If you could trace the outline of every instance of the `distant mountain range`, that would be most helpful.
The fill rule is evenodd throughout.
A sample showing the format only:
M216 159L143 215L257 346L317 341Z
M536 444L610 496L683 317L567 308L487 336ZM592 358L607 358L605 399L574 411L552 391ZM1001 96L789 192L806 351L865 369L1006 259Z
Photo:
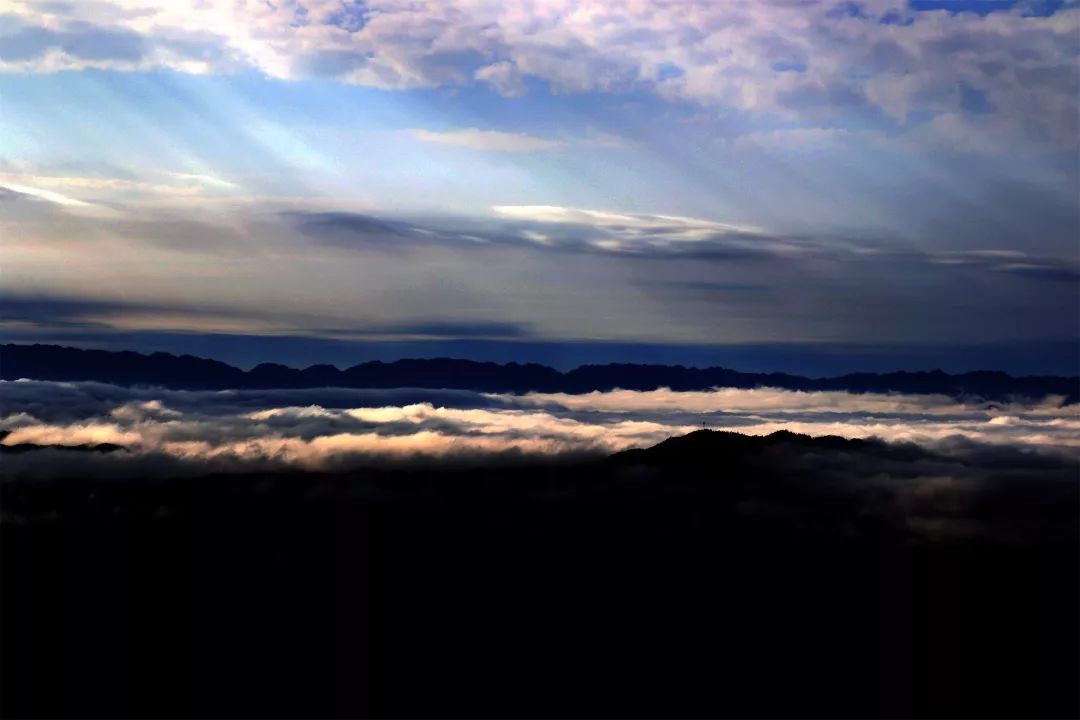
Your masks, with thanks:
M246 371L219 361L186 355L90 350L59 346L0 344L0 379L13 380L22 378L58 381L95 381L123 385L151 385L179 389L280 388L340 387L357 388L405 387L463 389L490 392L556 392L581 393L616 389L649 390L665 387L675 390L704 390L716 387L739 388L771 387L807 391L934 393L952 396L976 396L991 400L1004 400L1011 396L1043 397L1049 395L1064 396L1069 403L1080 402L1080 378L1051 376L1014 377L998 371L980 371L957 374L933 372L858 373L829 378L811 378L781 373L745 373L720 367L700 368L677 366L626 364L585 365L564 373L541 364L502 364L445 358L366 362L343 370L323 363L300 369L267 362Z

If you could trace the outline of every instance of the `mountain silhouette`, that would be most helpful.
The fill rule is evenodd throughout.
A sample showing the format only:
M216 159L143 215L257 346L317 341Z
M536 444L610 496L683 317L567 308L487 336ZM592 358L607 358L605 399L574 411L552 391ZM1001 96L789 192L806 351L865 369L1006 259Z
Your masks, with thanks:
M322 387L373 388L403 387L464 389L486 392L553 392L582 393L617 389L650 390L665 387L676 391L766 387L807 391L890 392L944 394L955 397L975 396L990 400L1004 400L1016 396L1036 397L1061 396L1069 403L1080 402L1080 377L1035 376L1014 377L999 371L979 371L956 374L934 371L928 372L858 373L829 378L811 378L781 373L744 373L720 367L700 368L678 366L623 364L585 365L564 373L541 364L497 363L445 358L366 362L343 370L323 363L300 369L267 362L245 371L222 362L186 355L177 356L162 352L146 355L129 351L117 352L46 345L0 345L0 379L13 380L22 378L58 381L95 381L123 385L151 385L177 389L305 388Z

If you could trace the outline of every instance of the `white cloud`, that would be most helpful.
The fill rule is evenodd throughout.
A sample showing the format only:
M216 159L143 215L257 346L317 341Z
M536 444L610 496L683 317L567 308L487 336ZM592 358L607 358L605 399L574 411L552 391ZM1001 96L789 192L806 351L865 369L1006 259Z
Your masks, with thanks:
M164 174L168 176L184 182L224 189L234 189L240 186L235 183L211 175L198 173L188 173L164 171Z
M184 197L204 198L211 194L221 194L239 188L235 184L210 175L164 171L157 171L156 175L172 178L173 182L164 183L133 177L114 177L102 175L77 175L59 174L38 169L24 168L17 171L0 171L0 185L14 191L71 208L88 208L99 202L116 200L122 198L147 198L169 200Z
M803 252L803 247L765 233L759 228L704 219L669 215L630 213L547 205L502 205L491 208L496 215L520 226L520 237L544 246L582 245L604 252L636 254L640 253L696 251L735 256L768 253L783 254Z
M7 181L0 177L0 186L13 192L32 197L59 205L70 207L90 207L91 204L75 198L57 192L34 187L18 183Z
M322 389L206 392L121 388L93 383L19 382L0 383L5 414L0 417L0 430L9 431L2 444L79 445L89 443L116 443L129 449L125 457L163 455L179 461L246 468L286 465L309 469L328 468L374 457L403 458L470 456L504 453L543 455L567 453L605 453L652 445L703 426L761 436L783 429L807 434L908 441L935 446L962 438L983 443L1026 446L1080 454L1080 407L1063 405L1060 398L1000 403L960 402L941 396L797 392L768 388L750 390L724 389L709 392L623 391L584 394L484 395L460 391ZM417 401L394 403L395 396Z
M474 74L475 78L489 84L502 95L509 96L520 96L525 94L526 87L516 66L510 61L501 61L478 69Z
M409 130L413 137L424 142L454 146L477 150L487 150L505 152L529 152L561 149L564 145L563 141L542 138L522 133L503 132L473 128L442 132L416 128Z
M589 225L599 227L629 229L645 231L667 230L673 228L690 235L705 235L717 232L740 233L760 233L758 228L736 225L710 220L679 216L638 214L546 205L532 205L518 206L503 205L492 207L497 215L510 218L544 223Z
M801 391L772 388L749 389L723 388L707 391L677 391L662 388L651 391L618 390L581 394L545 393L530 393L520 400L525 403L542 406L555 405L574 410L587 410L611 412L689 412L693 413L724 412L756 413L773 411L796 412L860 412L893 415L950 415L967 414L974 418L989 418L1010 412L1011 404L976 402L960 402L943 395L930 395ZM1015 403L1016 412L1031 416L1056 417L1075 410L1064 408L1062 398L1050 397L1038 402Z
M485 83L508 95L522 95L529 77L546 83L559 92L648 90L662 97L775 115L825 128L837 114L884 115L902 122L915 112L946 118L926 126L928 132L971 138L962 128L978 127L977 150L988 141L1008 147L1010 138L1045 139L1075 147L1077 124L1075 108L1080 7L1068 6L1049 17L1026 16L1023 4L1012 11L986 14L900 11L892 0L870 0L856 16L837 12L835 3L734 3L682 0L666 3L582 3L572 0L489 2L485 0L440 0L436 2L377 0L346 7L336 0L270 3L199 0L58 3L12 0L7 9L14 18L0 43L0 70L43 71L91 67L130 70L166 67L185 72L228 72L249 67L279 78L315 76L380 87L403 88Z

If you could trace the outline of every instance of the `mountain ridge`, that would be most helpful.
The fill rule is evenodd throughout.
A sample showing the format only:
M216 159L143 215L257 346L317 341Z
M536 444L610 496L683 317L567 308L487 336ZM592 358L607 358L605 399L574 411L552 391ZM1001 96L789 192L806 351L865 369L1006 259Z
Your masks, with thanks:
M984 370L955 374L933 371L846 374L834 377L814 378L784 373L747 373L724 368L620 363L580 366L566 373L538 363L494 363L450 358L402 359L391 362L370 361L342 369L324 363L300 369L274 363L262 363L246 371L218 360L159 352L148 355L132 351L111 351L38 344L0 344L0 380L96 381L120 385L157 385L174 389L207 390L328 387L373 388L406 387L461 389L489 392L553 392L580 393L615 390L653 390L665 387L677 391L704 390L720 387L748 389L766 387L805 391L892 392L976 396L989 400L1004 400L1014 396L1063 396L1068 403L1080 402L1080 377L1042 376L1014 377L1004 372Z

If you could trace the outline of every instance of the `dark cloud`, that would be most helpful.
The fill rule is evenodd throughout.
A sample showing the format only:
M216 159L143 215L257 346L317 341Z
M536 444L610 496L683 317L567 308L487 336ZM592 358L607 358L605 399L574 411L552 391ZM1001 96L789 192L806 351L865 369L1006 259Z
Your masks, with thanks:
M412 220L386 219L366 214L343 212L290 212L282 214L303 233L329 244L346 247L398 250L425 245L446 245L478 251L499 246L528 249L538 252L570 252L643 259L684 258L722 261L784 258L786 250L794 248L808 253L821 249L814 241L788 237L774 237L750 232L709 230L710 223L664 222L662 218L650 218L646 227L608 223L601 226L580 222L549 222L496 218L435 217Z
M224 39L210 32L199 31L197 32L178 32L172 36L158 39L154 42L156 47L181 57L208 63L212 63L226 69L232 61Z
M24 27L12 33L0 36L0 59L11 61L16 61L36 59L45 53L48 48L57 44L57 34L44 28L36 27Z
M369 60L365 53L346 51L332 51L328 50L305 54L298 57L294 60L294 70L299 74L322 78L333 78L344 75L364 66Z
M280 215L303 234L324 243L340 247L360 249L403 250L427 245L478 246L477 240L484 244L527 245L524 239L497 233L491 225L458 220L444 222L440 219L414 221L384 218L368 214L341 211L329 212L288 211ZM473 239L468 237L471 232L480 233Z
M533 336L528 325L518 323L496 322L428 322L425 323L386 325L365 329L364 334L405 335L418 335L440 337L456 337L523 338Z
M305 235L327 244L349 248L377 248L385 250L399 250L421 242L423 238L418 237L415 228L406 223L386 220L369 215L347 212L310 212L290 211L281 213L282 217Z
M944 252L909 250L885 250L876 253L880 259L933 267L939 270L943 268L961 271L968 270L1009 274L1038 281L1044 280L1077 283L1080 279L1080 262L1066 259L1032 256L1020 251L979 250Z
M110 321L129 315L148 315L163 318L197 317L206 318L242 318L254 320L262 316L256 312L246 312L232 308L203 304L187 304L35 293L0 292L0 318L29 326L30 332L89 332L107 334L114 331Z
M0 186L0 202L21 201L35 199L28 195L11 189L4 186Z
M131 31L99 27L86 22L70 22L61 30L53 30L36 26L25 26L12 33L0 36L0 60L11 61L37 60L50 50L55 49L75 58L92 61L110 60L129 61L138 61L147 53L147 44L143 36Z
M584 253L633 259L737 261L768 260L775 268L775 263L797 264L823 260L864 265L898 261L934 265L950 265L1006 272L1048 279L1068 279L1080 269L1074 260L1029 255L1021 251L1006 253L990 250L926 251L892 242L870 241L844 236L772 234L739 230L711 230L709 221L665 222L661 216L632 216L643 220L641 225L613 223L593 224L578 221L550 222L501 218L429 217L412 220L346 212L290 212L281 214L305 235L342 247L400 250L427 245L447 245L464 250L481 251L499 246L529 249L538 252Z
M918 65L915 57L896 42L891 40L882 40L874 43L867 49L864 61L867 63L867 68L883 72L897 72L901 73L913 69Z
M161 310L164 306L61 296L47 295L0 293L0 316L6 321L67 330L76 329L89 329L106 330L109 326L99 320L87 319L93 315L108 315L129 311Z
M790 90L781 91L777 95L778 102L785 107L806 112L812 115L816 113L839 113L868 107L869 103L859 87L839 82L833 82L826 85L818 83L803 83Z
M362 235L401 235L412 229L408 225L384 220L373 216L347 212L285 212L284 217L293 219L301 230L315 234L339 231Z
M81 59L92 60L124 60L137 61L147 52L146 40L140 35L133 32L101 28L86 22L75 22L68 25L56 44L67 54Z
M1062 263L1035 264L1031 263L1021 263L1017 264L1006 264L993 268L999 271L1040 281L1045 280L1053 282L1060 282L1069 284L1075 287L1080 287L1080 268Z
M283 319L280 314L262 313L217 306L189 305L37 294L0 293L0 318L8 322L25 324L40 331L65 332L99 332L104 334L113 332L109 320L132 314L149 314L163 317L190 316L255 320L272 318ZM368 323L319 328L318 317L295 315L290 318L312 335L345 336L358 338L388 336L417 336L433 338L463 339L467 338L524 339L533 336L530 324L513 322L440 319L422 320L398 323Z
M671 281L662 283L654 283L655 286L677 294L708 295L726 295L748 293L753 294L770 292L775 289L768 284L756 283L724 282L710 281Z

